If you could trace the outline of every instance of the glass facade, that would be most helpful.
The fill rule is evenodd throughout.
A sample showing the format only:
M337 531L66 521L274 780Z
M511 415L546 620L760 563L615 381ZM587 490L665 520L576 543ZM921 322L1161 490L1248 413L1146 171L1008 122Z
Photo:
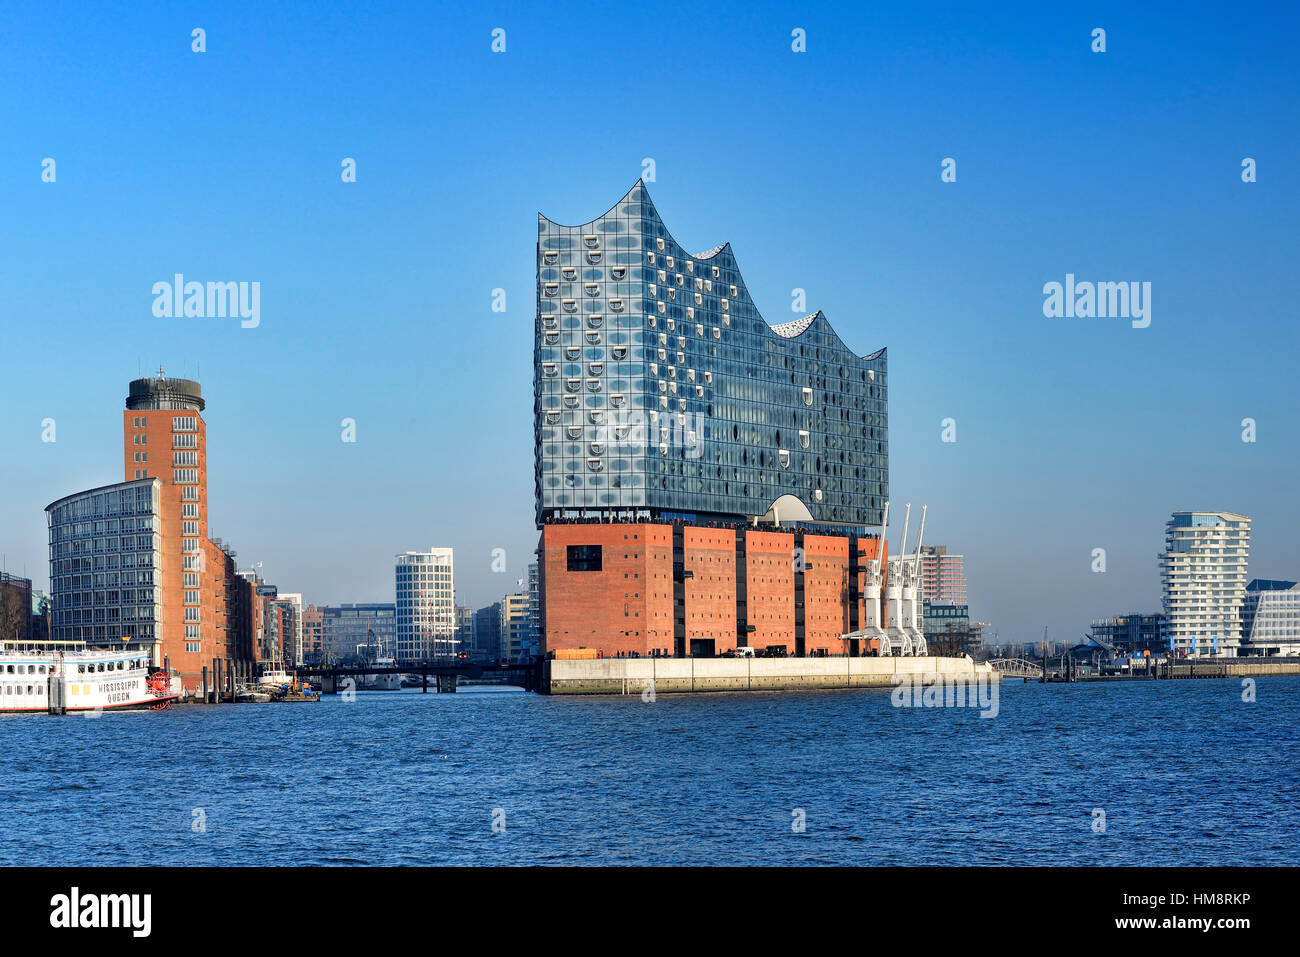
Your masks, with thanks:
M669 512L697 519L739 519L768 514L776 504L779 518L854 527L878 525L888 489L886 350L859 358L844 345L821 312L773 327L762 318L748 293L729 244L692 256L668 232L640 181L607 214L582 226L561 226L539 215L535 341L535 476L538 525L565 517L658 518Z
M1245 654L1266 656L1300 656L1300 585L1293 581L1252 580L1246 588L1243 610L1243 633L1246 643Z
M378 644L384 655L393 655L396 649L396 608L394 603L362 603L322 607L321 612L325 651L330 657L347 659L358 656L358 646Z
M52 611L51 636L55 641L81 641L104 644L128 639L149 643L162 638L159 621L161 605L161 480L143 479L81 492L61 499L46 508L49 532Z

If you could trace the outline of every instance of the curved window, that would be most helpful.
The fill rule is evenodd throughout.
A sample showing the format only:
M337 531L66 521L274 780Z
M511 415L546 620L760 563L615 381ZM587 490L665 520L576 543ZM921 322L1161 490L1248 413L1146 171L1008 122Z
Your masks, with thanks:
M562 302L562 307L565 312L573 313L577 311L576 299L564 299Z
M557 344L559 340L559 332L545 332L544 337L545 343L551 345Z
M603 321L603 315L599 313L592 313L587 316L587 323L590 328L595 329L601 328Z
M597 297L600 291L599 284L594 282L589 282L584 284L584 288L588 297Z
M625 402L625 396L622 394L610 394L609 399L610 405L615 408L620 408L624 406Z
M778 462L781 468L788 469L789 465L790 465L791 455L789 451L784 449L778 449Z
M552 283L548 282L543 284L544 295L547 297L553 297L559 294L559 283Z
M629 350L625 347L611 347L611 353L614 358L620 360L626 358Z
M595 345L601 343L601 332L586 332L586 339L588 343Z
M560 423L560 414L558 410L549 410L545 412L545 420L547 425L554 425Z
M599 362L593 362L588 364L588 372L590 376L599 376L603 374L603 363Z
M576 280L577 276L577 272L576 267L570 266L562 267L562 276L565 281L571 282Z
M574 361L580 358L581 354L581 346L568 346L565 351L567 360Z
M583 242L587 249L597 249L599 245L599 239L598 235L592 234L584 235Z
M601 392L602 386L599 379L587 379L587 388L589 392L596 393Z
M616 281L621 281L626 277L627 271L627 267L623 266L615 266L610 269L611 277Z
M565 383L566 385L566 389L570 392L575 392L580 391L581 386L581 382L579 378L567 378Z
M609 299L609 305L612 311L619 313L624 312L624 304L621 298Z
M553 315L544 315L541 317L543 326L546 329L558 329L558 318Z
M564 407L570 409L574 409L578 408L580 400L577 396L571 395L565 395L562 400Z
M546 265L555 265L558 261L559 255L558 251L551 250L543 251L543 263Z
M587 466L590 471L595 472L601 472L604 468L603 462L597 458L588 459Z
M582 425L571 425L566 428L567 435L571 439L577 439L581 437L582 433Z
M600 263L602 258L602 253L598 251L590 251L586 254L586 258L589 264L596 265Z
M803 404L810 407L813 403L813 390L808 387L803 387L801 390Z
M798 435L799 444L801 448L805 449L809 448L810 442L810 432L803 430L799 430Z

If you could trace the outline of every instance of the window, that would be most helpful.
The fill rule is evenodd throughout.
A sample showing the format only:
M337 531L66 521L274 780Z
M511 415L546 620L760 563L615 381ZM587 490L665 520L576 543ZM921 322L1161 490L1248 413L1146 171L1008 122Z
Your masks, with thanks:
M602 559L602 545L568 545L567 550L567 570L573 572L582 572L601 571L603 566Z

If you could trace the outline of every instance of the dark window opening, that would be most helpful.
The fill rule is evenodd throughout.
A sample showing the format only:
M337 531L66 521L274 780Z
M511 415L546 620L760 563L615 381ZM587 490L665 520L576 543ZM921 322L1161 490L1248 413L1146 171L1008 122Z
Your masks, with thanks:
M571 572L589 572L602 570L602 545L568 545L567 550L567 570Z

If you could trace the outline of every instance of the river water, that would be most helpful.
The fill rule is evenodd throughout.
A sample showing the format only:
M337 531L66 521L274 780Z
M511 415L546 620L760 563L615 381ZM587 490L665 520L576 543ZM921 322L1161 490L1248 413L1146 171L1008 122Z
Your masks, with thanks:
M40 865L233 864L1039 864L1102 865L1300 864L1300 678L1260 678L1249 702L1238 680L1057 685L1008 682L1000 688L996 718L982 718L976 708L895 707L888 690L556 699L488 686L446 695L410 691L323 697L319 704L196 707L84 717L2 716L0 738L6 758L0 797L0 863Z

